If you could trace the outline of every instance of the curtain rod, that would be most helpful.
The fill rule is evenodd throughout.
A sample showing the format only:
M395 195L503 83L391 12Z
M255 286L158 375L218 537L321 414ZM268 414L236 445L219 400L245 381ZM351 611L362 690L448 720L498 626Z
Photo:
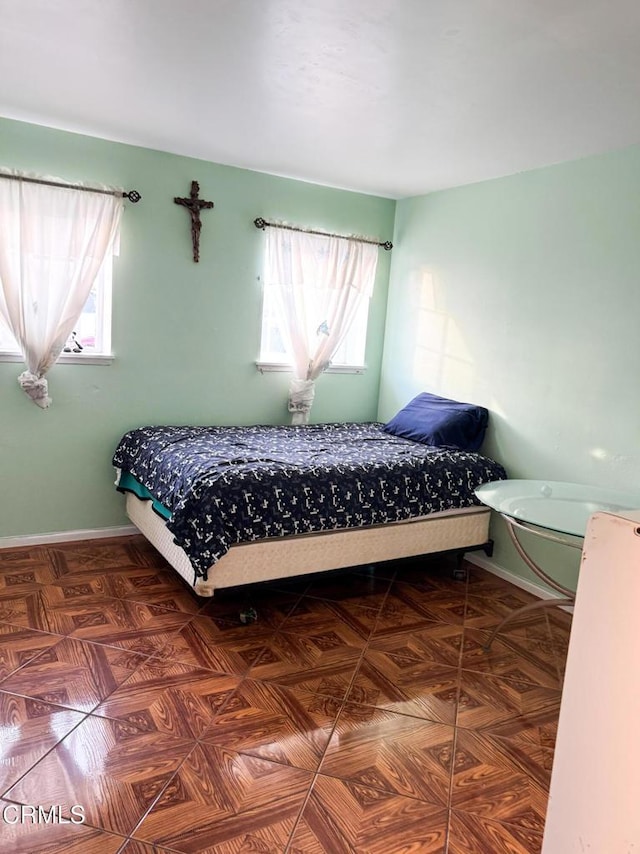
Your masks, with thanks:
M388 251L392 249L393 245L391 241L381 242L374 239L343 235L283 224L270 222L261 217L257 217L254 221L254 225L263 231L266 227L271 227L317 235L333 237L365 243L376 245L381 247Z
M0 178L4 178L12 180L19 180L24 182L48 186L74 189L74 190L104 194L125 198L134 204L141 200L142 196L137 190L126 191L116 191L80 186L66 183L9 174L0 172Z

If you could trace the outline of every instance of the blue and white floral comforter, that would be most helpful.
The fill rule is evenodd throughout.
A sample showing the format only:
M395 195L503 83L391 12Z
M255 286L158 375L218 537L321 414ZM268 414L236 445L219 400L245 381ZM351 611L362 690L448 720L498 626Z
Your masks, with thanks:
M196 576L207 577L207 568L222 558L233 544L267 538L402 521L434 512L478 504L473 491L481 484L507 477L501 465L479 454L432 447L392 436L375 422L294 426L204 427L183 426L143 427L129 432L120 440L112 464L133 476L172 513L166 525L191 560Z

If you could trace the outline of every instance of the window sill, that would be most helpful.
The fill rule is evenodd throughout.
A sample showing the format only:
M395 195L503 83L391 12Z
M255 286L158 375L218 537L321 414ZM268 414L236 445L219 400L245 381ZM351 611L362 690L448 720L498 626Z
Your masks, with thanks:
M256 361L256 367L261 373L270 372L284 372L293 373L293 369L291 365L281 363L271 362ZM363 374L366 370L366 366L336 365L331 365L322 373L333 374Z
M69 354L61 354L56 363L57 364L74 364L97 365L109 365L113 363L115 357L111 354L107 355L91 354L79 354L71 353ZM21 354L8 352L0 352L0 362L25 363Z

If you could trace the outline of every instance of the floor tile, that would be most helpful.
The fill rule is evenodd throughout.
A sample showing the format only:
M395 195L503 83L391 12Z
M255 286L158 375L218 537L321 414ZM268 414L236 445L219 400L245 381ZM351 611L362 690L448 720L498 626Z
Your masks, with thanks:
M38 814L27 811L23 814L19 805L0 800L0 821L2 829L0 836L0 854L68 854L117 854L125 841L123 837L81 824L67 823L38 823ZM46 816L57 814L48 812L51 805L44 804L41 800L32 802L34 806L40 805L46 810Z
M145 565L141 560L141 554L138 538L111 538L103 540L79 541L58 546L50 546L46 547L48 559L58 577L69 574L87 571L99 572L138 564Z
M130 563L142 566L149 566L157 568L162 568L173 574L174 570L170 566L166 560L148 540L142 534L137 534L126 538L127 546L127 551Z
M487 596L494 599L512 595L515 593L525 593L508 581L482 568L472 565L467 562L468 571L467 580L467 594L470 596Z
M528 682L553 688L559 688L559 682L555 654L550 644L538 644L534 642L519 642L513 638L496 637L488 651L485 647L491 636L491 632L465 628L463 646L460 664L463 669L489 673L522 682Z
M369 650L361 663L347 697L347 701L374 706L378 708L448 724L455 724L458 692L459 672L457 668L386 655L376 650Z
M484 647L494 627L517 607L534 599L505 580L467 562L465 579L454 579L455 559L436 555L219 591L212 599L198 598L143 536L0 550L0 793L8 803L85 806L86 825L8 825L0 833L0 852L95 854L236 854L246 851L290 854L436 852L451 854L539 854L572 616L556 608L543 608L505 624L488 652ZM245 623L239 613L252 605L258 620Z
M448 854L539 854L542 847L542 834L513 825L504 824L479 816L452 809L449 823Z
M80 711L89 712L126 680L145 659L142 655L115 648L91 643L68 637L62 639L18 670L1 683L2 690L23 695L46 702L68 707Z
M0 592L21 591L26 591L30 586L49 583L55 579L55 574L48 559L46 551L43 547L36 547L11 550L2 550L2 557L0 561Z
M82 639L131 649L133 640L137 642L147 636L179 629L187 623L191 615L182 612L115 598L105 599L91 603L61 606L48 611L48 618L55 631Z
M353 854L402 854L413 852L420 854L440 854L444 853L447 821L447 811L442 807L365 786L355 782L336 779L318 775L288 850L289 854L326 854L330 852L349 852Z
M280 627L282 631L307 634L320 632L342 626L358 635L365 640L369 637L375 625L378 615L378 610L330 600L316 599L306 596L300 599Z
M570 638L572 619L572 614L564 611L559 608L551 608L546 611L549 624L552 641L556 654L562 662L566 659Z
M42 592L42 597L48 610L68 606L66 605L94 604L103 602L106 597L111 597L111 589L108 576L86 572L77 577L66 578L62 581L58 580L46 586Z
M430 587L426 590L419 586L397 581L392 587L386 605L395 599L418 608L424 615L426 619L445 622L457 625L463 625L465 614L464 595L460 596L460 591Z
M230 749L311 771L316 770L330 737L334 722L340 707L332 698L284 688L274 684L246 679L236 690L204 734L203 740Z
M387 597L380 611L374 629L375 636L403 631L417 631L432 621L425 611L417 604L399 597L396 593L392 592Z
M375 611L354 606L345 606L341 603L319 600L313 600L306 597L299 602L282 625L278 634L295 635L317 639L320 645L328 650L340 645L361 649L365 646L375 622Z
M240 681L237 677L214 673L203 668L197 668L170 661L154 658L141 665L131 677L94 710L94 714L127 722L145 731L163 733L191 739L200 738L210 726L219 710L229 698Z
M0 602L6 597L10 599L18 595L36 592L43 589L51 580L50 567L39 565L29 568L17 568L9 569L5 566L0 565Z
M244 675L252 664L263 651L265 640L272 635L270 631L256 624L244 626L240 629L232 623L222 625L211 617L195 616L184 627L177 631L163 648L159 654L162 659L181 662L190 665L232 674Z
M60 642L62 636L43 632L15 625L0 623L0 681L50 647Z
M257 616L256 622L251 625L251 631L274 630L280 626L300 599L299 594L259 586L257 590L250 585L244 588L218 591L213 598L204 600L200 615L210 617L222 629L239 629L238 637L249 627L243 620L247 610L253 609Z
M320 768L321 774L351 780L366 786L422 800L444 807L448 802L454 731L452 727L357 704L346 704L341 712Z
M433 572L431 567L436 565L432 560L421 564L419 559L414 559L405 562L401 562L396 573L392 587L394 589L399 585L409 585L417 592L421 592L425 596L447 593L458 596L463 602L466 595L466 581L455 581L451 576L451 569L447 569L444 574L440 571ZM445 584L439 583L444 579Z
M369 652L379 658L402 659L458 667L460 663L463 640L463 627L442 623L432 622L411 630L374 632L368 647Z
M547 797L545 789L532 779L514 762L507 749L491 738L479 732L457 729L451 796L451 807L497 821L513 824L539 833L543 831Z
M128 601L135 601L156 606L160 608L167 609L193 615L200 612L206 599L197 595L189 590L164 590L158 586L155 590L145 590L140 588L123 597ZM120 586L114 578L114 595L118 596ZM154 580L158 577L153 575Z
M321 695L334 701L332 708L335 703L342 703L350 687L358 665L358 659L351 660L307 671L303 669L284 673L274 677L272 681L283 686L300 690L309 693ZM271 654L267 649L265 662L268 663ZM251 676L255 676L254 671L250 671Z
M9 693L0 690L0 795L12 785L78 724L85 718L84 714L37 700Z
M319 576L310 585L306 591L306 596L334 601L348 602L353 605L378 610L382 605L389 589L391 583L390 579L364 572L338 572Z
M466 594L467 579L461 580L454 576L454 572L458 567L456 558L445 557L437 555L412 558L399 567L395 580L396 582L407 583L424 591L432 590L441 592L446 591L463 598Z
M88 825L127 835L150 807L193 747L193 742L154 732L144 732L126 723L95 717L87 717L15 785L4 794L7 799L25 804L60 804L68 816L71 805L82 805Z
M191 601L199 608L209 600L205 598L197 596L184 580L175 573L167 569L133 565L113 568L110 571L109 577L111 581L111 595L121 598L147 602L150 595L179 594L187 594Z
M498 599L487 596L468 596L464 622L466 627L488 630L492 630L501 623L505 618L509 618L507 623L500 628L500 637L511 635L528 639L549 642L551 638L547 617L544 608L538 609L516 616L518 610L526 605L540 601L520 591Z
M360 636L342 626L337 626L329 630L306 635L281 632L271 638L266 638L264 642L264 650L249 671L252 678L277 682L284 685L308 688L308 683L313 681L326 683L326 678L339 674L350 682L365 645ZM345 684L344 691L349 687ZM337 690L342 689L342 683Z
M42 591L46 589L43 585L33 585L29 591L4 591L0 596L0 623L5 623L16 626L44 632L54 632L62 634L70 633L68 629L60 630L52 619L42 595Z
M242 851L269 852L284 852L313 778L310 772L230 751L203 742L194 750L133 834L135 838L189 854L235 854Z
M185 585L180 584L165 572L148 568L136 568L113 572L109 580L111 595L129 601L141 603L193 615L199 612L207 600L198 596Z
M483 730L481 733L484 739L503 755L507 757L527 775L528 779L538 784L545 793L549 791L554 755L554 748L535 743L519 738L511 738L499 735L491 730Z
M175 849L171 850L167 848L157 846L151 843L144 842L131 838L125 843L125 846L117 854L174 854Z
M505 679L482 673L462 671L458 704L457 725L464 728L486 730L498 736L548 748L553 748L556 736L561 696L560 690L511 679Z

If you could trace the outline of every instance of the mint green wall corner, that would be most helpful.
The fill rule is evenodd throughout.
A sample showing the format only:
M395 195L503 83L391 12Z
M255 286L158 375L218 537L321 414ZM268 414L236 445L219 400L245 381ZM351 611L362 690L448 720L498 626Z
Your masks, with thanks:
M120 256L114 260L113 364L109 366L56 365L49 374L53 406L42 412L23 395L15 379L22 368L16 363L0 363L0 537L117 526L125 522L122 497L115 492L110 457L122 432L147 423L245 424L252 423L287 423L286 396L289 374L260 374L255 367L259 346L261 301L260 271L263 234L252 225L255 216L287 220L343 233L358 232L389 239L393 229L396 202L150 150L0 119L0 165L71 180L96 181L140 190L144 199L136 206L127 204L122 223ZM325 375L319 380L313 414L314 421L371 420L376 417L390 258L380 249L377 281L371 307L366 358L368 369L364 375ZM199 180L202 198L214 200L215 209L203 212L199 265L192 261L189 217L172 199L189 194L191 180Z
M424 390L488 406L492 424L483 450L504 464L510 476L577 482L640 491L640 401L637 378L640 357L640 146L625 150L398 202L378 416L384 421L415 394ZM535 543L532 550L554 566L569 585L575 584L578 560L565 548ZM507 540L502 521L495 520L496 562L525 577L531 576Z

